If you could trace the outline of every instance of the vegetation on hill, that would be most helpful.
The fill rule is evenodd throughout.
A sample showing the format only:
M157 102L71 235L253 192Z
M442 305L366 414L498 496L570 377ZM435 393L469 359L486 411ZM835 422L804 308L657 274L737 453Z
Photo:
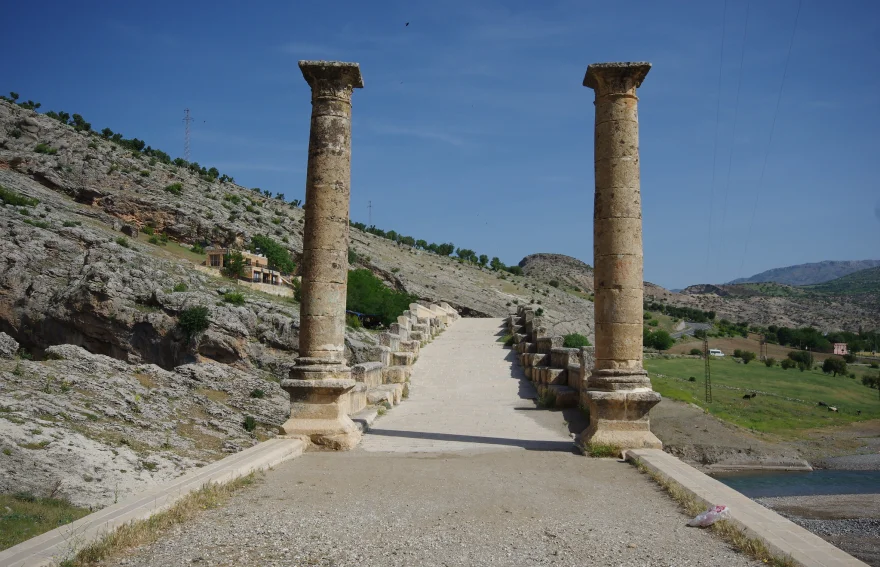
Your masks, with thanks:
M269 268L274 269L286 274L293 273L296 267L289 250L268 236L264 235L256 235L251 238L249 247L252 252L258 251L262 254L267 257Z
M418 298L412 295L394 290L386 286L384 282L367 269L349 270L348 278L346 309L355 312L378 317L386 327L396 322L398 316L409 308L410 303L416 302Z
M839 278L823 283L808 286L804 289L821 293L840 295L860 294L869 293L880 293L880 266L877 267L861 270Z
M845 375L832 376L811 368L801 372L787 371L780 367L768 367L762 364L741 364L729 359L713 359L711 363L712 381L712 403L706 403L704 396L704 360L683 358L667 359L657 358L644 361L654 388L663 396L699 405L717 417L741 426L763 432L794 436L807 429L839 425L856 421L880 418L880 405L875 392L858 380ZM819 402L838 408L839 412L831 412ZM754 392L758 394L746 401L743 396Z
M29 493L22 492L15 494L6 494L0 495L0 507L6 511L0 515L0 551L50 530L70 523L90 513L90 509L74 506L65 500L48 497L41 498Z

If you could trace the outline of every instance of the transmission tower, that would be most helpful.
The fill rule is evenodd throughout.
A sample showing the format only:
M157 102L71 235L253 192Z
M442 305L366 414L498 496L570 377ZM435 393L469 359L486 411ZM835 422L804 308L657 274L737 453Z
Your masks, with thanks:
M710 358L708 342L708 337L704 337L703 341L703 345L705 360L705 400L707 404L712 402L711 373L710 372Z
M768 357L768 351L767 347L766 336L762 334L760 340L760 361L766 361Z
M185 110L185 117L182 119L185 123L185 129L184 152L184 158L187 162L191 162L190 139L190 124L193 120L190 114L190 111L187 107Z

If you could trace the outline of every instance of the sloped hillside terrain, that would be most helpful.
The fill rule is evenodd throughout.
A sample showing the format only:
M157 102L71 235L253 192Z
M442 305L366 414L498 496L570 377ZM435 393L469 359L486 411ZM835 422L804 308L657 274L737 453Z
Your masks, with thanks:
M678 307L686 307L716 312L718 319L725 318L735 322L746 321L753 325L765 326L772 325L791 327L813 326L823 331L874 329L880 328L880 294L877 282L879 268L871 268L818 286L798 287L772 283L725 285L702 284L688 287L680 293L673 292L649 282L644 282L645 301L666 303ZM545 282L557 281L562 289L587 297L593 292L593 271L591 267L577 259L562 255L541 253L525 257L520 264L525 274Z
M880 266L880 260L863 260L859 261L826 261L796 265L768 270L747 278L740 278L730 281L727 285L746 283L772 282L794 286L806 286L830 281L864 269Z
M0 366L0 492L21 490L67 497L78 504L98 506L273 435L290 407L277 382L287 374L298 352L299 306L294 300L248 289L202 265L206 257L193 245L245 246L255 235L267 235L287 249L295 260L301 255L304 212L300 206L236 184L229 178L174 164L8 102L0 101L0 333L14 348ZM390 286L425 300L448 302L466 316L502 316L523 302L541 304L554 332L592 334L592 305L588 300L531 278L512 275L397 243L353 228L351 232L352 268L368 268ZM375 359L375 332L348 329L345 354L351 363ZM194 337L180 322L182 314L195 307L206 307L209 325ZM229 301L230 292L243 294L243 300Z

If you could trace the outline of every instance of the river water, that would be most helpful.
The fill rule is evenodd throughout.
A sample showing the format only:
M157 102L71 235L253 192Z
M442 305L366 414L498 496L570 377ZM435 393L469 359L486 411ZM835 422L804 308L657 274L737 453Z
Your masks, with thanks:
M763 471L728 473L720 473L711 475L721 482L751 498L792 496L850 494L873 494L880 493L880 471L872 470L823 470L807 472L785 472Z

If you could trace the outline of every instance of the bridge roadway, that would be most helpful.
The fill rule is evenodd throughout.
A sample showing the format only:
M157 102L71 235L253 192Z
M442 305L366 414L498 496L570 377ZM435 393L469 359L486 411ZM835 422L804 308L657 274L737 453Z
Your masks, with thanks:
M533 402L535 391L512 360L512 353L497 342L503 328L501 319L460 319L423 351L414 369L411 397L376 421L359 448L347 453L312 452L269 471L262 483L235 496L228 504L174 529L161 540L111 564L131 567L164 565L233 566L373 566L694 565L755 565L708 532L684 526L688 519L660 488L630 465L611 459L590 459L574 453L569 428L576 429L577 414L538 410Z

